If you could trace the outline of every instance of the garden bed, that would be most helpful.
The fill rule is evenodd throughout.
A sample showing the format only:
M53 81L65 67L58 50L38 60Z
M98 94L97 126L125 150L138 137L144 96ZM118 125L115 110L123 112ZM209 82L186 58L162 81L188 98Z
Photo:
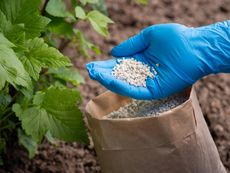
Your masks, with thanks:
M152 0L148 6L143 6L139 5L132 0L106 0L109 16L114 20L115 24L110 27L111 34L110 38L103 39L89 28L85 23L79 23L79 28L86 30L86 36L99 45L102 50L103 54L94 58L97 59L104 59L108 58L109 54L107 54L111 48L123 40L136 33L142 28L156 23L169 22L177 22L192 26L198 26L212 23L217 21L229 19L230 11L230 0L193 0L189 1L179 0ZM52 145L45 141L40 145L38 154L34 159L29 160L25 151L20 147L12 144L12 149L7 158L6 164L4 168L0 168L0 172L5 173L7 172L20 173L95 173L100 172L100 168L96 160L95 153L93 145L85 146L75 143L61 143L57 146ZM218 74L220 75L210 76L200 80L196 85L197 93L204 115L216 144L222 160L226 168L230 171L230 75L226 74ZM70 47L66 47L63 52L70 56L76 66L80 69L82 74L86 79L86 83L81 88L82 94L84 98L82 106L83 112L85 104L91 99L106 90L94 81L89 80L85 67L86 62L91 60L82 57Z

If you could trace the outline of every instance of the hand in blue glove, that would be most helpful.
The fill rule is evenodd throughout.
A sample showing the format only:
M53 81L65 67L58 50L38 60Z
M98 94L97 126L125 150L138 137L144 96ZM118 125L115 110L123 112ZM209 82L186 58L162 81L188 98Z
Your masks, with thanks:
M153 79L148 78L146 82L147 87L136 87L116 78L110 74L117 62L117 58L112 59L105 61L96 61L87 64L87 69L91 78L98 81L107 88L112 91L122 95L138 99L159 99L176 93L195 83L200 78L211 73L226 72L230 72L230 21L224 21L215 24L197 28L192 28L177 24L160 24L147 27L138 34L130 38L112 49L112 55L115 57L132 57L155 68L158 74Z

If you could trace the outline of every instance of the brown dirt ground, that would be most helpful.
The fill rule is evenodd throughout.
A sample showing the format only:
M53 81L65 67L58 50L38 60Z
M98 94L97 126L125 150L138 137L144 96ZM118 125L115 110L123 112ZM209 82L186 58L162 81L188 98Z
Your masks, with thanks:
M223 20L229 19L230 11L230 0L150 0L149 6L143 6L139 5L132 0L106 0L108 8L109 16L114 20L115 24L110 27L111 36L108 38L102 38L97 34L85 23L81 23L77 26L85 31L88 38L98 45L99 45L103 53L101 56L97 56L93 59L105 59L109 57L109 52L112 47L131 36L137 33L142 28L153 24L167 22L176 22L191 26L198 26L212 23ZM95 152L93 148L93 144L86 146L75 143L67 143L61 142L58 146L50 145L45 141L39 148L39 152L35 158L31 160L28 159L26 152L16 145L7 159L5 167L0 169L0 173L12 172L13 173L100 173L100 167L95 157ZM230 78L229 74L219 74L207 77L197 82L196 87L201 106L212 135L218 148L221 158L227 170L230 173ZM81 56L71 47L67 47L63 52L70 56L77 68L79 68L82 74L85 78L86 82L81 88L82 94L84 98L82 109L84 112L84 106L90 99L106 90L96 82L89 80L85 69L85 65L88 60Z

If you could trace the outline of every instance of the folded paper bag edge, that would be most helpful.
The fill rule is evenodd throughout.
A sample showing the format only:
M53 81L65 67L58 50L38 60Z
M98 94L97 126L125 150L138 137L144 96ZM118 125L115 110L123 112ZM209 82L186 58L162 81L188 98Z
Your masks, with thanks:
M102 117L107 115L111 112L117 110L121 107L126 105L132 101L132 99L128 97L117 94L109 90L108 90L103 93L90 100L86 105L85 109L87 114L97 119L101 119ZM189 97L190 98L180 105L172 109L162 113L160 113L160 116L164 116L163 115L180 108L182 106L191 99L191 94L194 89L190 87L180 93L180 95L188 95ZM148 117L137 117L133 118L125 118L130 120L144 118L150 118ZM118 119L109 119L112 120L120 120ZM107 102L103 101L105 100L110 100ZM119 104L117 104L117 101L119 101ZM108 99L104 99L107 97L108 97ZM102 107L104 108L99 108Z
M89 101L86 106L86 113L87 113L99 119L113 111L118 109L123 106L131 102L131 99L127 97L116 94L110 91L107 91L103 93L102 94L97 96ZM105 101L102 99L106 98L107 97L114 98L109 100L110 102ZM115 104L119 99L120 103L121 104Z

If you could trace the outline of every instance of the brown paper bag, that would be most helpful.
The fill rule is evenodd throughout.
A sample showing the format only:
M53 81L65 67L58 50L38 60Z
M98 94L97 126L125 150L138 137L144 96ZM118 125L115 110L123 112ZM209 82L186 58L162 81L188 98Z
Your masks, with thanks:
M104 116L120 107L125 105L131 101L130 99L122 96L120 96L108 91L92 100L87 104L86 113L93 139L96 151L103 173L227 173L220 160L218 152L202 114L194 89L193 90L182 94L189 94L189 100L177 107L169 111L163 113L157 117L147 117L124 119L100 119Z

